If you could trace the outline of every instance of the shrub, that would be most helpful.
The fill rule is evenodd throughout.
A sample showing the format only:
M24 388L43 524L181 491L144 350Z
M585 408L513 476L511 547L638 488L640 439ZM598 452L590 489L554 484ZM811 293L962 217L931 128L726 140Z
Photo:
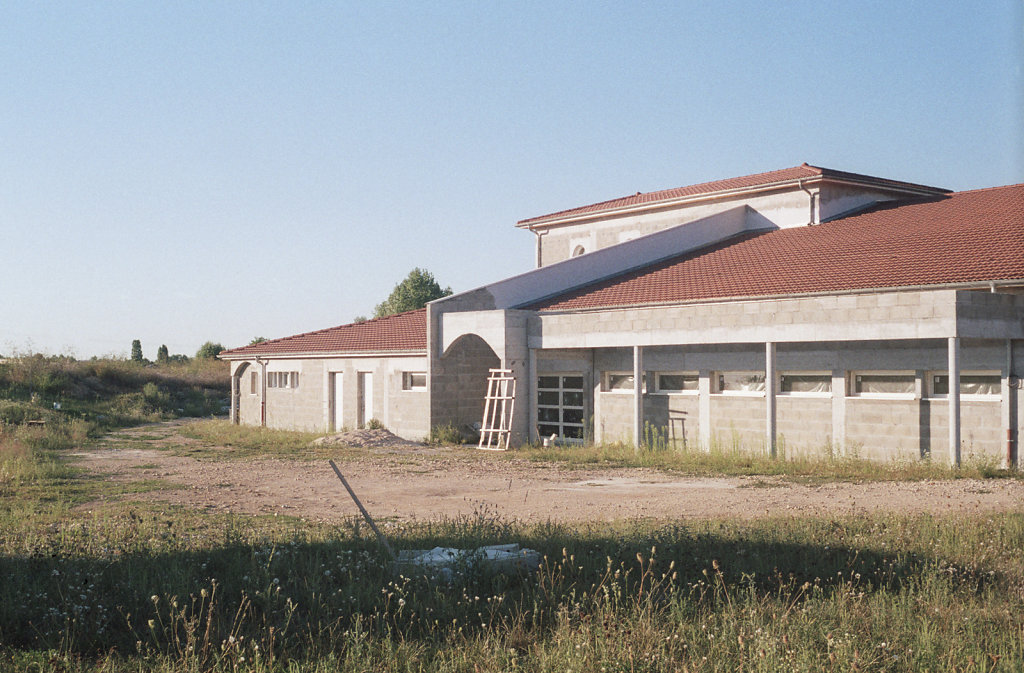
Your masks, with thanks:
M386 429L384 425L381 421L376 418L371 418L366 424L366 428L372 430Z
M434 445L457 445L465 443L465 439L459 429L452 423L450 422L446 424L434 426L431 430L430 434L427 439L427 443Z

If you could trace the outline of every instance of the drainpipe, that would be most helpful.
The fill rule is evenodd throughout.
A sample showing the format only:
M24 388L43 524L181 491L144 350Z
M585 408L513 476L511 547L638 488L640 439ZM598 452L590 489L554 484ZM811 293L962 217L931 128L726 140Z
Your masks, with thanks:
M260 356L255 359L261 368L261 411L260 415L261 421L260 423L261 427L266 427L266 393L267 389L266 382L266 362Z
M809 189L804 186L802 179L798 179L798 187L808 195L809 199L809 225L820 224L816 206L817 200L815 195Z
M548 232L541 232L536 230L531 226L527 227L536 237L536 251L535 256L536 268L540 268L542 265L542 237Z

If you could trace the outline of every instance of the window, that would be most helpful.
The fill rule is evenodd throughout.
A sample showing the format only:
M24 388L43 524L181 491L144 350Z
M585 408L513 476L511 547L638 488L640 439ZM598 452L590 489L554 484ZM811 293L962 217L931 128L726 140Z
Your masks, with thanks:
M585 248L581 245L576 245L573 250L571 256L573 257L577 257L582 255L586 252Z
M294 389L298 387L298 372L267 372L267 384L268 388L277 388Z
M605 372L602 384L602 391L607 392L632 392L634 388L634 377L632 373L620 372Z
M857 373L852 376L851 394L855 396L913 396L915 392L915 374L908 372L894 372L890 373Z
M960 393L962 397L986 397L991 398L998 397L1001 393L1001 376L995 373L961 372L960 379ZM944 373L933 373L929 376L930 386L929 394L933 397L946 397L949 393L949 375Z
M716 392L724 394L744 394L763 393L765 390L765 376L763 372L719 372L717 378L717 388Z
M584 437L585 402L584 389L584 376L577 374L566 375L542 375L538 377L537 390L537 429L540 437L549 437L553 435L560 439L572 442L582 441Z
M799 373L784 373L780 375L780 386L779 390L781 394L804 395L827 394L831 393L831 373L811 373L801 372Z
M402 372L402 389L406 391L421 391L426 390L427 385L425 372Z
M657 372L655 379L656 391L662 393L695 393L698 391L699 379L697 373L672 372Z
M250 378L250 394L254 395L258 394L259 390L258 381L258 375L256 371L252 371Z

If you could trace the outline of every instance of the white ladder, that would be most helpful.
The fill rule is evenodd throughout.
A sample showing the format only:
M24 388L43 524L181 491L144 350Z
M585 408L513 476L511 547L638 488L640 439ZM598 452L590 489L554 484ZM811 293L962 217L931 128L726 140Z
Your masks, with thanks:
M516 382L511 369L490 369L483 418L480 433L479 450L508 450L514 407Z

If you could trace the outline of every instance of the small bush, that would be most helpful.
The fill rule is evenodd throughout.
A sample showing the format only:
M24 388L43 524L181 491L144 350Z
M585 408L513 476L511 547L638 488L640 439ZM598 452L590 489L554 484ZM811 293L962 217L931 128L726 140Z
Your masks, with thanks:
M434 426L431 430L430 434L427 439L427 443L440 446L447 445L459 445L464 443L465 439L459 429L454 424L450 423L442 425Z
M376 418L371 418L366 424L366 428L372 430L379 430L386 429L384 425L381 421Z

